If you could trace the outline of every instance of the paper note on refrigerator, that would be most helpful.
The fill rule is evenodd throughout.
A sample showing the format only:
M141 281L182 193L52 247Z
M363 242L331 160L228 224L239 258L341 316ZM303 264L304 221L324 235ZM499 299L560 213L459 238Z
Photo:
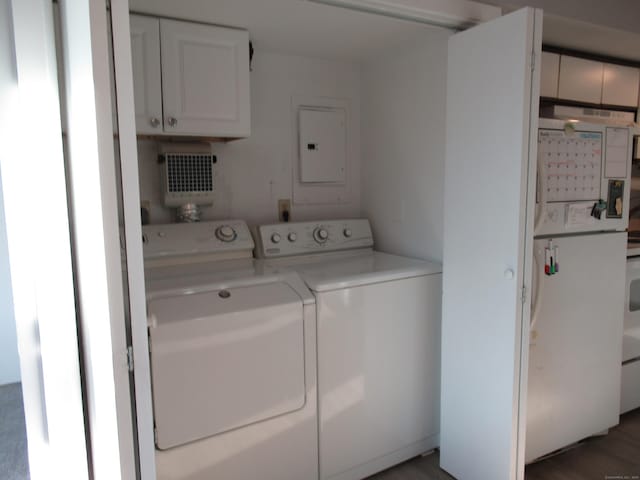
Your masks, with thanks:
M588 226L593 224L596 220L591 215L592 204L588 203L578 203L574 204L568 204L566 214L566 227L575 227Z
M628 152L629 130L626 128L619 128L607 127L606 132L605 159L605 177L610 178L624 178L627 172Z

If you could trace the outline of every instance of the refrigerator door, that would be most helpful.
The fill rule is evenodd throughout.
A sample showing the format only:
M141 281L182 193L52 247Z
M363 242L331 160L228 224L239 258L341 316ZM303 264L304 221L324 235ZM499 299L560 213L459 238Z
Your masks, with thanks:
M558 271L552 275L544 274L545 248L549 246L549 239L536 239L534 247L534 299L530 345L527 411L526 462L617 425L620 406L620 382L625 289L626 232L618 232L558 238L552 239L552 245L557 247ZM539 307L535 307L535 298L540 295Z

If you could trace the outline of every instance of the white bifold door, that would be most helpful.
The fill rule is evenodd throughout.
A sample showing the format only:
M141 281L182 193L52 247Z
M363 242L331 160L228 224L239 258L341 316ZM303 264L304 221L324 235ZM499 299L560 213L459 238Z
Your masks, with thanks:
M443 281L441 431L441 466L459 480L503 480L522 479L524 472L524 444L530 287L533 234L533 210L541 45L542 11L526 8L451 36L448 55Z

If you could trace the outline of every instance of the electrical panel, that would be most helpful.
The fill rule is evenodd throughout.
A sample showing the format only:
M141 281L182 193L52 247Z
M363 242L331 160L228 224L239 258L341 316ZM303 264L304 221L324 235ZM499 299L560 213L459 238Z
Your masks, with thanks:
M300 181L304 183L344 183L346 179L346 161L347 157L346 138L346 111L338 108L317 109L304 107L299 109L299 141Z

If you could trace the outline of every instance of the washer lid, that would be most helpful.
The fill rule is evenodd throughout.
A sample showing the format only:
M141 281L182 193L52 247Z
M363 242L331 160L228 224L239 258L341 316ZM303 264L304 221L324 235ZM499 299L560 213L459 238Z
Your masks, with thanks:
M324 261L320 258L316 262L305 265L301 265L294 267L311 290L318 292L355 287L364 285L420 276L442 273L442 265L412 258L388 254L376 251L334 260Z

